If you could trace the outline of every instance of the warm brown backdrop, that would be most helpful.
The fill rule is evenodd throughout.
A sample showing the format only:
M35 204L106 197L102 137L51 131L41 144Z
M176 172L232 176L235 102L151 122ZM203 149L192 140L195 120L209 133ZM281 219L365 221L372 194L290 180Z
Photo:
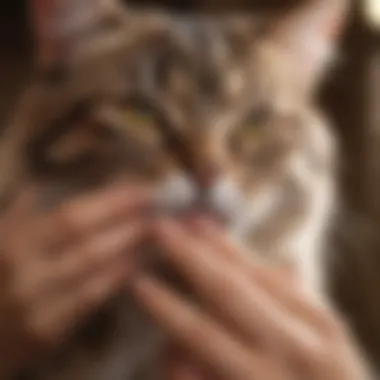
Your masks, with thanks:
M380 121L373 123L369 122L374 111L370 109L371 102L375 102L375 92L380 90L380 80L376 83L370 73L377 73L380 79L380 32L378 36L367 28L360 16L360 12L356 8L342 45L342 61L329 78L321 94L321 99L334 121L341 140L342 156L341 186L342 190L342 207L332 238L334 255L331 260L333 292L343 311L351 318L361 340L373 357L375 363L380 363L380 284L380 198L379 194L380 136ZM3 124L22 85L29 77L32 47L31 39L26 20L25 5L23 1L7 2L8 9L4 9L0 16L0 126ZM163 0L159 2L167 7L182 8L206 8L219 11L228 8L232 2L236 6L245 6L252 9L261 8L268 9L288 6L298 1L272 0L193 0Z

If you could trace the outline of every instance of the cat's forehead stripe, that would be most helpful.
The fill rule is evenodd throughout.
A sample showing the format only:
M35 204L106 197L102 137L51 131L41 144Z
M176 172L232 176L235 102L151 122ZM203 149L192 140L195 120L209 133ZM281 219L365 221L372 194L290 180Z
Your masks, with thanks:
M233 52L232 44L234 40L230 38L229 31L226 25L216 20L211 21L206 19L196 20L186 17L173 19L167 42L159 46L154 46L148 55L142 53L141 60L141 66L139 84L145 88L155 88L158 92L174 96L175 100L182 101L181 96L186 96L187 107L191 102L196 109L204 108L205 102L220 104L239 95L244 87L243 73L240 69L241 61ZM181 95L171 93L181 81L186 84L185 89L186 94L182 93Z

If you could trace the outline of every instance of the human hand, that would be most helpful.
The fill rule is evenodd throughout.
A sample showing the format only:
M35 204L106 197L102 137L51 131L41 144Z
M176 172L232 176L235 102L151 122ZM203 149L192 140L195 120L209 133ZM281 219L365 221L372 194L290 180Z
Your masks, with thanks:
M243 380L261 379L270 380L366 380L370 378L365 365L344 323L328 306L311 299L302 290L299 284L286 273L278 269L265 267L253 262L245 252L226 240L225 234L208 222L200 221L191 229L166 221L158 224L156 232L164 256L188 281L201 300L196 306L150 275L143 273L136 277L133 284L134 293L141 304L167 333L174 343L175 355L171 357L170 375L173 380L204 380L208 379Z
M23 364L40 347L49 348L68 336L74 327L122 287L131 265L132 257L128 255L143 233L143 220L138 216L142 208L149 203L150 196L148 191L140 186L120 184L104 191L81 197L61 206L56 210L48 214L41 214L36 209L33 194L24 194L4 213L0 222L0 351L2 365L9 365L4 371L10 371Z

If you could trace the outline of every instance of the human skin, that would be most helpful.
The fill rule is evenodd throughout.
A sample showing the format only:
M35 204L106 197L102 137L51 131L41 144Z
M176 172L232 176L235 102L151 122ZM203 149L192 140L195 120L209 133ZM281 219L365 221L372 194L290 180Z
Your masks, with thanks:
M141 186L131 184L119 183L111 187L73 200L48 213L41 213L36 209L35 191L27 191L16 199L0 218L0 358L0 378L6 378L16 372L43 351L60 344L69 337L73 329L100 306L110 297L125 286L125 280L131 268L133 248L142 236L144 227L140 212L147 206L151 198L148 190Z
M301 286L289 271L273 267L269 268L250 259L244 250L227 240L223 231L208 221L198 220L185 225L166 220L157 223L154 229L158 244L162 246L162 256L175 267L191 285L201 300L201 305L195 305L179 295L172 289L148 273L141 273L133 277L132 289L141 305L167 333L173 344L167 367L168 377L173 380L251 380L255 379L278 380L366 380L371 378L364 360L343 319L330 307L304 293Z
M239 379L318 380L324 378L344 380L369 379L365 365L346 326L336 312L305 295L295 279L283 269L265 267L249 259L244 250L227 240L224 233L208 221L198 220L184 225L170 221L159 221L149 228L155 236L164 256L193 286L202 300L203 307L195 307L149 274L136 273L133 263L133 247L146 232L148 223L139 214L150 203L151 197L148 190L129 184L120 184L103 191L78 198L47 214L37 213L33 195L24 194L3 214L0 225L1 260L0 309L0 354L7 360L2 360L1 377L6 378L36 356L39 350L59 344L69 336L73 328L128 282L141 304L170 335L175 354L168 357L168 377L174 380Z

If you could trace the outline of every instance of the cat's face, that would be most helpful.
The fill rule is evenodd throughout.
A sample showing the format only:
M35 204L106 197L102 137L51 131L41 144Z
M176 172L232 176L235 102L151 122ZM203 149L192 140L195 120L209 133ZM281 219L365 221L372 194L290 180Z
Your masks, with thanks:
M76 40L72 44L70 53L64 58L61 75L47 78L47 82L38 84L38 92L46 94L43 102L44 114L58 101L62 103L60 110L62 118L84 102L86 106L78 129L88 128L86 140L90 150L104 161L103 169L119 165L127 175L146 180L157 189L160 206L169 211L206 211L224 220L230 227L241 231L272 216L277 203L298 201L300 206L306 202L306 191L301 171L319 172L328 161L328 137L311 131L319 126L310 115L310 96L325 56L323 51L309 52L303 57L304 47L296 50L291 39L277 38L288 32L288 22L279 22L276 28L267 30L250 18L236 17L217 20L197 17L173 17L149 12L132 16L130 12L108 17L76 30ZM65 144L63 137L46 149L57 156L60 149L71 159L83 155L83 146L72 152L73 140ZM298 17L305 20L311 16L304 8ZM310 42L324 40L315 35L313 29ZM97 131L88 143L92 129ZM45 121L45 131L52 127ZM294 36L295 47L300 36ZM63 124L74 124L68 119ZM288 191L290 182L293 190Z

